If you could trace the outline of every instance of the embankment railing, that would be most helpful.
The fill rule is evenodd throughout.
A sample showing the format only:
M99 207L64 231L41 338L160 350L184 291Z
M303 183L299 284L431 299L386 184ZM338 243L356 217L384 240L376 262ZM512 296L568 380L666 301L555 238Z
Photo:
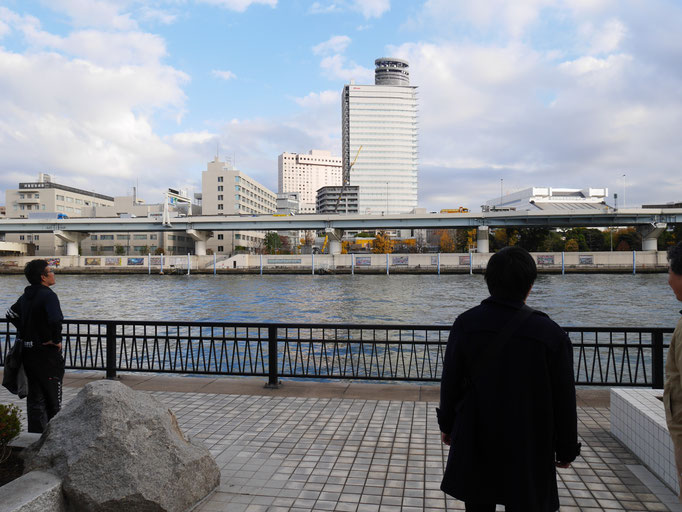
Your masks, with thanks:
M436 325L420 325L265 323L179 322L99 320L65 320L63 331L63 353L68 369L105 371L108 378L114 378L118 372L150 372L215 375L267 376L268 386L276 386L279 378L350 379L374 381L439 381L450 326ZM665 351L670 342L673 328L589 327L565 327L573 345L576 384L600 386L633 386L662 388ZM14 327L5 320L0 320L0 365L4 365L5 356L16 335Z

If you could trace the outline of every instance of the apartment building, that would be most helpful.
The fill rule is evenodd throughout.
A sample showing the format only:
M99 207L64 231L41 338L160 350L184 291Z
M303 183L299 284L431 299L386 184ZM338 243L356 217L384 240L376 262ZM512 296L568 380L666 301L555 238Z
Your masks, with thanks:
M14 218L27 218L37 216L61 215L68 217L89 216L83 213L84 209L88 210L93 207L100 207L113 206L114 202L113 197L60 184L54 182L49 174L40 173L37 182L19 183L18 189L6 190L6 203L7 217ZM66 242L51 233L32 234L28 233L8 233L5 241L29 244L31 252L39 256L65 255Z
M202 215L246 215L275 214L277 207L277 201L276 194L244 173L234 168L231 162L222 162L217 156L207 164L207 170L202 172ZM265 233L261 231L218 231L207 241L206 248L217 254L231 254L238 250L254 252L261 248L264 239Z
M282 153L278 158L278 193L299 192L299 212L304 213L316 213L316 198L317 190L325 186L342 185L342 162L341 158L331 156L331 152L322 150L310 150L308 154Z
M64 185L54 182L49 174L40 173L37 182L27 183L20 183L18 189L6 191L6 207L10 218L43 217L47 219L62 216L67 218L84 217L157 216L160 224L163 212L163 204L146 204L135 196L113 197ZM188 236L182 233L161 232L101 233L93 233L79 242L80 255L137 255L153 253L160 248L167 254L185 254L194 252L194 241ZM6 242L26 243L29 248L29 252L38 256L58 256L66 254L66 242L51 233L7 233ZM178 215L178 208L171 206L171 215Z
M358 214L358 203L359 187L349 186L345 187L337 186L329 186L320 188L317 193L317 212L321 214Z

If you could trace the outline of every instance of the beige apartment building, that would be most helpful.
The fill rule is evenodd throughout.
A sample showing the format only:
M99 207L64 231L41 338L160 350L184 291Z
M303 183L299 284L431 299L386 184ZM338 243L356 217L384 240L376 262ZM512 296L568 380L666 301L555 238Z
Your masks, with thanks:
M157 216L160 223L163 212L163 204L147 205L133 196L112 197L52 182L51 176L41 172L37 182L27 183L20 183L18 190L6 190L6 204L7 216L11 218L55 218L62 216L70 218L77 217L119 217L123 215L148 216ZM151 232L139 233L93 233L79 241L80 255L136 255L154 253L159 247L167 254L185 254L194 252L194 241L188 236L182 233ZM50 233L33 234L29 233L7 233L6 242L27 243L30 252L38 256L60 256L66 254L66 241Z
M327 186L342 186L342 158L332 157L330 151L318 150L310 150L308 154L282 153L278 158L278 193L299 192L299 212L304 213L315 213L317 191L321 188Z
M40 173L37 182L19 183L19 188L6 191L6 207L7 217L16 218L43 217L47 218L60 216L71 217L88 216L83 214L83 210L93 207L113 206L114 201L113 197L55 183L49 174ZM7 233L5 241L29 244L30 252L40 256L66 255L66 242L53 234L49 233L32 234L28 233Z
M202 172L202 215L244 215L275 214L277 206L276 194L244 173L234 168L230 162L221 162L217 156L207 164L207 170ZM253 253L262 247L265 233L261 231L216 231L206 242L207 249L217 254L231 254L238 250L245 250Z

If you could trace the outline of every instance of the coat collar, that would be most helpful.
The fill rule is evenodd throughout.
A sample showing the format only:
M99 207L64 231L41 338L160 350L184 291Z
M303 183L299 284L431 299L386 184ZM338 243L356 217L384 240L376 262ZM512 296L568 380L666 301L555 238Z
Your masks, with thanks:
M515 309L521 309L525 303L523 301L515 300L501 297L497 296L490 296L482 301L482 304L496 304L501 305Z

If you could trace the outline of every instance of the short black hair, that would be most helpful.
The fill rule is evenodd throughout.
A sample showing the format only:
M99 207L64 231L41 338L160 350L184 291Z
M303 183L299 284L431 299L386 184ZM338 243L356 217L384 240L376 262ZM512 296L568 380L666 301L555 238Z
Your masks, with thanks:
M27 263L24 268L24 273L29 283L33 285L37 285L42 283L41 277L45 272L45 270L49 265L47 261L43 259L35 259Z
M678 275L682 275L682 242L680 242L669 249L667 253L667 258L669 262L671 271Z
M519 246L511 246L502 249L494 254L489 260L485 273L485 278L490 294L497 297L523 301L530 290L537 276L537 268L535 262L529 252Z

